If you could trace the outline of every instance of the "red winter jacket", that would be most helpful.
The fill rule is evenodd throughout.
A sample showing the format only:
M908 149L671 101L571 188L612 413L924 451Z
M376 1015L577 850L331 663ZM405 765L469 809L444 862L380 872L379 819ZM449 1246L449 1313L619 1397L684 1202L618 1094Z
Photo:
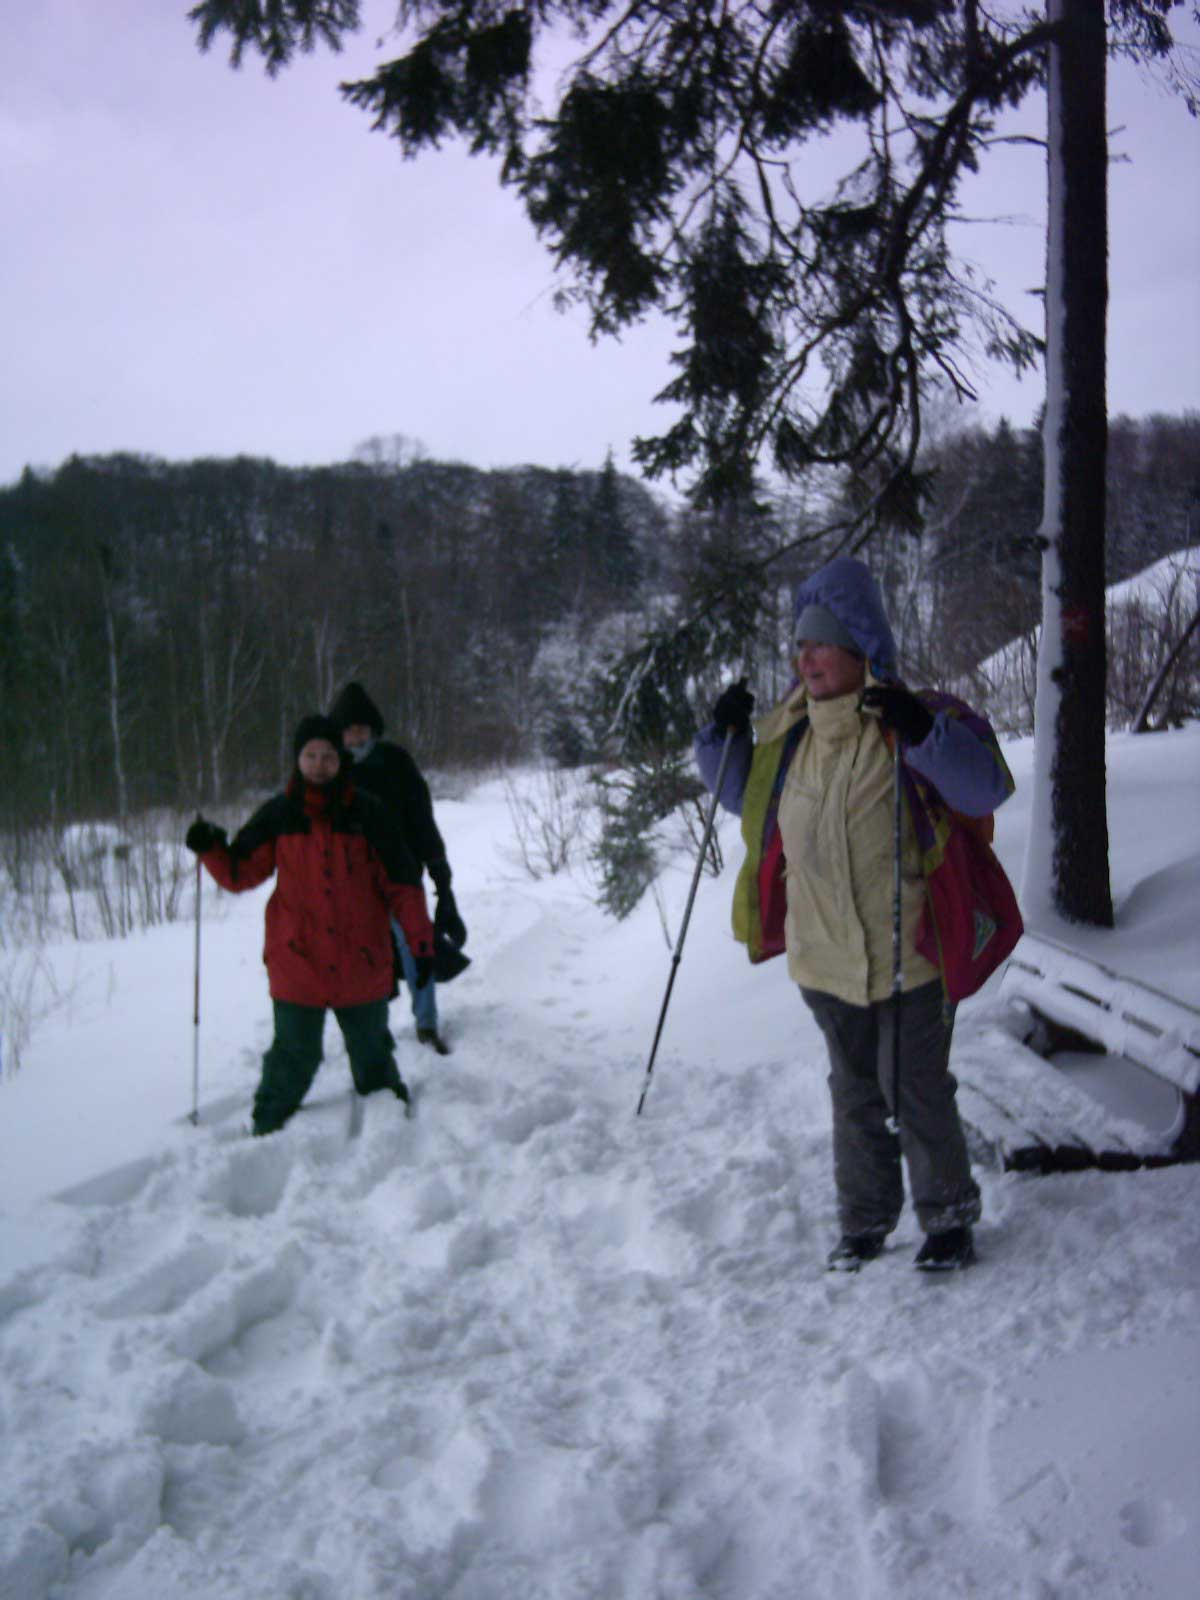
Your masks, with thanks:
M228 846L222 844L204 854L203 863L218 885L235 893L253 889L276 873L276 886L267 906L264 956L272 999L301 1005L340 1008L386 999L396 992L390 918L394 915L414 956L433 955L433 938L420 872L380 802L355 790L345 778L328 788L313 788L294 776L288 790L263 805Z

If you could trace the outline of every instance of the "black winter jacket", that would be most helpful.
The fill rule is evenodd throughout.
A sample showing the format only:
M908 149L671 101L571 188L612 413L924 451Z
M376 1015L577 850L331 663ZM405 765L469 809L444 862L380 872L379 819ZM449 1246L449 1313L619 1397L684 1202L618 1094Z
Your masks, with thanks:
M390 741L378 740L364 758L353 763L350 772L355 786L381 800L398 828L409 850L440 888L440 879L449 877L445 845L435 821L429 787L415 761L404 748Z

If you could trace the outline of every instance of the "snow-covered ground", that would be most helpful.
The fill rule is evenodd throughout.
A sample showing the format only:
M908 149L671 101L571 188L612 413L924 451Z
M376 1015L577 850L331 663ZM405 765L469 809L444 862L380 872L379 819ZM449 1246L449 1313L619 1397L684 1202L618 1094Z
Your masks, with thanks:
M184 923L124 941L53 949L60 999L0 1092L0 1597L16 1600L819 1600L1192 1595L1200 1553L1200 1168L1033 1178L986 1171L977 1268L934 1282L911 1270L918 1230L908 1214L884 1257L853 1279L822 1271L834 1230L823 1045L780 962L752 970L727 932L737 824L724 824L725 877L703 879L644 1116L633 1115L671 958L653 897L619 925L596 910L584 875L529 879L515 862L503 784L439 805L475 963L441 998L452 1058L419 1049L402 1003L392 1008L404 1072L420 1092L415 1121L376 1096L354 1131L344 1058L332 1023L312 1105L279 1136L252 1142L244 1130L270 1016L259 955L264 894L204 899L200 1127L192 1128L192 929ZM1107 964L1200 1004L1200 728L1111 742L1113 877L1121 927L1080 941ZM994 985L960 1011L960 1047L996 1040ZM1025 814L1021 793L998 817L999 852L1016 874ZM673 938L691 875L682 851L661 880ZM1009 746L1018 780L1030 769L1029 743Z

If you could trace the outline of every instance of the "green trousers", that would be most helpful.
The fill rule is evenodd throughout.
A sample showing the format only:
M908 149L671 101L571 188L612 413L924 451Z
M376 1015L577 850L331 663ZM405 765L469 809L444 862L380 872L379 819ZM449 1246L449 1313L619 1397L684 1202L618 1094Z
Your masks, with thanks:
M273 1002L275 1030L273 1042L263 1057L262 1073L253 1106L254 1133L268 1134L282 1127L300 1106L320 1065L326 1008L304 1006L277 1000ZM384 1000L333 1010L346 1045L354 1086L360 1096L385 1088L401 1096L404 1088L395 1060L394 1043L388 1027L388 1002Z

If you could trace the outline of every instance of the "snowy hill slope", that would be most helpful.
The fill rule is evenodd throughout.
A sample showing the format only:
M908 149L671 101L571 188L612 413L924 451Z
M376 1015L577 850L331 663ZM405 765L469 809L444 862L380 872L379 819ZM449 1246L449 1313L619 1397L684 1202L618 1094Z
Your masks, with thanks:
M1109 587L1105 593L1110 665L1129 644L1123 629L1126 613L1136 608L1153 617L1175 612L1177 628L1182 632L1200 600L1200 547L1190 547L1161 558L1131 577ZM1036 676L1037 649L1041 625L1030 636L1014 639L976 665L970 674L952 687L974 704L986 704L988 717L999 730L1028 732L1032 729ZM1156 638L1150 667L1157 668L1163 644ZM1110 725L1119 720L1111 703L1108 712ZM1150 684L1152 670L1143 678L1142 691Z
M933 1284L910 1269L918 1232L907 1214L885 1258L851 1281L821 1270L834 1229L822 1043L780 963L752 970L727 935L737 824L726 823L724 880L703 879L644 1117L632 1116L671 958L650 899L621 925L599 914L582 879L529 880L510 862L507 809L499 783L440 809L476 963L442 998L451 1059L418 1049L401 1003L392 1008L403 1069L420 1093L415 1121L378 1096L352 1118L346 1066L332 1025L313 1103L278 1137L252 1142L243 1129L270 1018L260 959L262 893L205 905L201 1128L190 1128L191 930L57 952L69 1005L32 1040L22 1073L0 1084L0 1597L18 1600L854 1600L867 1597L1177 1597L1190 1592L1200 1554L1200 1168L1032 1179L985 1171L979 1267ZM1122 928L1101 940L1110 966L1195 982L1200 729L1112 745L1114 884ZM962 1009L959 1045L978 1050L992 1002L986 993ZM1016 869L1021 795L998 816L1000 853ZM674 931L690 877L681 855L661 885Z

